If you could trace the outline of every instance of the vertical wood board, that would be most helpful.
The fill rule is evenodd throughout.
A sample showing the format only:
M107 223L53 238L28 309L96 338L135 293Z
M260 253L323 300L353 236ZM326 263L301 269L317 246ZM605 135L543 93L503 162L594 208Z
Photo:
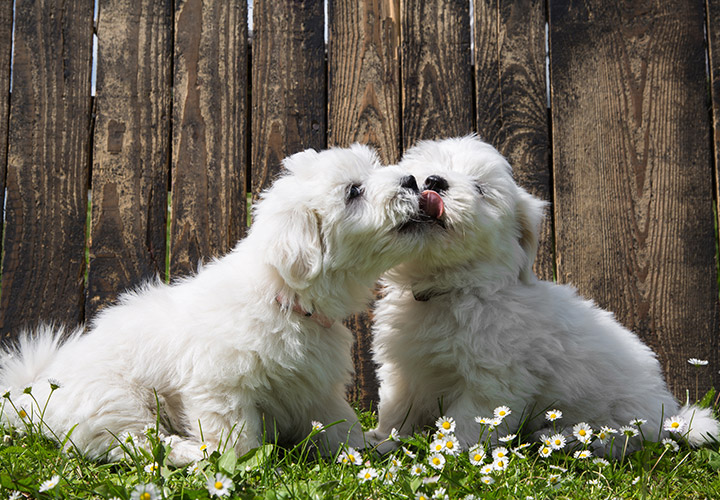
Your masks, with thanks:
M500 1L476 0L474 4L474 53L477 131L480 137L494 146L509 160L518 183L534 195L548 202L552 201L550 166L550 147L546 85L546 60L545 45L546 21L545 2L540 0ZM552 205L547 205L546 218L540 230L540 244L534 270L541 279L553 279L554 267L552 220Z
M242 2L183 0L175 2L175 52L174 73L171 256L170 271L172 276L193 272L201 260L219 256L229 251L244 233L246 217L245 180L246 165L247 27L247 4Z
M550 13L556 247L559 280L576 284L582 293L615 313L620 321L636 333L657 352L670 387L681 398L686 389L695 389L695 374L686 359L693 357L708 359L717 368L718 348L718 312L712 201L712 176L706 94L703 11L689 0L678 4L586 1L552 3ZM716 369L701 381L700 393L719 380Z
M89 317L114 300L118 293L156 276L165 275L166 229L171 101L170 92L172 56L172 2L168 0L101 0L99 9L96 114L93 155L92 190L92 212L89 278L86 308Z
M18 0L16 4L15 48L13 79L15 83L10 104L9 135L8 139L6 219L2 268L2 296L0 300L0 329L5 336L23 326L35 326L39 321L63 323L73 326L83 319L83 284L90 114L90 80L92 36L92 1L63 2Z

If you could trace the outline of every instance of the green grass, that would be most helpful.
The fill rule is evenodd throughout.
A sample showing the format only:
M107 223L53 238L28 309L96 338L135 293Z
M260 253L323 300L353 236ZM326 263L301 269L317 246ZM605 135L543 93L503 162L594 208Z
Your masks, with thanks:
M227 498L305 499L360 498L364 499L437 497L442 498L505 498L532 499L689 498L720 498L720 456L718 444L692 451L679 438L680 450L659 443L645 442L641 450L618 460L609 460L605 465L589 459L573 458L574 452L586 448L581 443L569 439L566 447L545 458L540 456L537 442L516 453L512 451L529 438L519 436L506 445L509 459L504 470L488 473L472 463L467 452L456 455L444 454L445 465L436 471L429 463L431 435L418 434L399 443L414 456L401 450L383 456L368 449L358 453L358 465L332 457L317 459L306 441L291 449L284 449L270 442L238 458L230 448L213 453L192 467L177 469L165 463L170 446L157 439L154 430L149 430L146 447L135 447L132 441L123 442L127 458L119 463L105 464L91 462L70 451L62 452L58 444L44 437L38 427L44 425L39 417L33 422L26 418L24 427L17 429L3 428L0 449L0 498L76 498L209 499L215 482L221 480L232 486ZM483 462L488 465L493 449L487 441L489 431L478 438L489 456ZM359 412L363 426L374 425L375 414L368 412ZM43 482L58 477L57 485L41 492ZM3 411L15 412L11 399L5 395ZM411 467L423 465L426 472L413 476ZM358 477L361 471L377 476L366 481ZM625 437L617 433L614 445L623 446ZM712 402L715 393L705 396L702 405ZM506 432L501 422L494 431L502 435ZM145 496L140 496L141 485L149 485ZM42 405L38 404L36 417L42 413ZM62 397L60 391L52 397Z

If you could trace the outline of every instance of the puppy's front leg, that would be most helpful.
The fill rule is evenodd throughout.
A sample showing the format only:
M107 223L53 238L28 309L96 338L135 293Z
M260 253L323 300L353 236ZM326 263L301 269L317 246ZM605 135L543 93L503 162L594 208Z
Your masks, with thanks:
M355 448L362 448L366 445L361 426L353 409L344 398L345 394L344 386L340 385L334 387L331 394L319 401L311 412L311 418L320 422L325 425L342 420L345 421L329 427L315 437L315 441L323 455L333 455L342 444Z

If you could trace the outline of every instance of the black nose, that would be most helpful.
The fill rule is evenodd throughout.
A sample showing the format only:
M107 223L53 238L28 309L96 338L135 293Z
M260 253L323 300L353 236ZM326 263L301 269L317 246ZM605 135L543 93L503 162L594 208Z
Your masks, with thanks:
M401 187L408 189L416 193L420 192L415 178L413 175L409 175L402 178L400 182Z
M432 175L426 178L424 188L427 190L431 190L441 194L448 189L449 185L446 179L440 176L436 175Z

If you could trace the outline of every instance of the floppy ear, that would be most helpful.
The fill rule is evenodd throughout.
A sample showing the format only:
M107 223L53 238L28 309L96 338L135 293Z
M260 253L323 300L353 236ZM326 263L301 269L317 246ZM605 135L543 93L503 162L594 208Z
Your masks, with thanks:
M534 197L521 188L519 188L519 197L516 206L516 218L518 226L520 247L525 255L525 262L522 264L519 277L525 283L530 283L536 280L532 267L536 257L538 248L538 240L539 228L544 216L544 210L547 203Z
M298 207L288 212L277 214L281 228L274 237L270 246L267 250L271 264L276 268L284 281L293 289L302 289L307 287L310 281L321 272L323 257L323 244L319 218L312 210L302 207Z

